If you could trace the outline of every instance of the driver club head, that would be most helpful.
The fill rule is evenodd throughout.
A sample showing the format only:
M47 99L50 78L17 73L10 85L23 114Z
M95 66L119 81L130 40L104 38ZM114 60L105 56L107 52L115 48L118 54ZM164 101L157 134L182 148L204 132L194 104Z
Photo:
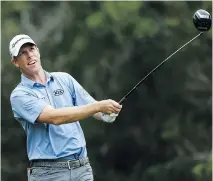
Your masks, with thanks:
M198 10L194 13L193 20L194 25L198 30L203 32L204 31L208 31L211 27L212 22L210 12L209 14L206 10L200 9Z

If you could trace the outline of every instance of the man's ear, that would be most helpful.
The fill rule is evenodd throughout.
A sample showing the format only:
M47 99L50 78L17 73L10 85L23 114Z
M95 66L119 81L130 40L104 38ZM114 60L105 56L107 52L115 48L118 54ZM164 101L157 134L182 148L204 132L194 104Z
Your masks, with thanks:
M19 68L19 65L17 60L13 57L11 60L12 63L18 68Z
M38 47L36 47L38 51L39 55L40 53L40 52Z
M39 54L39 59L40 57L40 52L38 47L36 46L37 49Z

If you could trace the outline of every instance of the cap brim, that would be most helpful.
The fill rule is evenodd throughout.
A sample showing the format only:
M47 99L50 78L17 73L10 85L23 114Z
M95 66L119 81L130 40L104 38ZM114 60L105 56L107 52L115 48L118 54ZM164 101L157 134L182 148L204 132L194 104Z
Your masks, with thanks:
M27 43L31 43L35 45L36 45L34 41L31 39L23 39L17 43L16 48L13 53L13 56L17 56L19 52L21 47L25 44Z

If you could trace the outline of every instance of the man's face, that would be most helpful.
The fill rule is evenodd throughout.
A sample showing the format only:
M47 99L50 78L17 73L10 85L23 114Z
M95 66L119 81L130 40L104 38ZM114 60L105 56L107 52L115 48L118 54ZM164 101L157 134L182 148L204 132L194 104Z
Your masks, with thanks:
M27 43L29 44L24 44L21 48L17 57L15 57L12 59L12 63L21 70L23 74L32 74L37 72L41 69L40 54L38 49L35 45L31 44Z

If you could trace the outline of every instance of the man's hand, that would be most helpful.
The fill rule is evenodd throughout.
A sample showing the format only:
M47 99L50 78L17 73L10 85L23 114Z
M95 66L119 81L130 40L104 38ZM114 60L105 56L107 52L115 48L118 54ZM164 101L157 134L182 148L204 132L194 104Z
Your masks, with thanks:
M104 100L97 102L99 110L99 112L101 112L107 114L111 114L113 113L118 114L120 111L122 107L122 105L121 105L117 102L113 100L109 99L108 100Z
M117 102L113 100L109 99L107 100L98 101L95 103L97 103L99 108L99 112L93 115L94 118L98 120L101 120L105 122L110 123L114 122L120 111L121 111L122 105L121 105Z
M119 115L114 113L110 114L106 114L102 113L102 120L105 122L110 123L114 122L116 118L116 117Z

